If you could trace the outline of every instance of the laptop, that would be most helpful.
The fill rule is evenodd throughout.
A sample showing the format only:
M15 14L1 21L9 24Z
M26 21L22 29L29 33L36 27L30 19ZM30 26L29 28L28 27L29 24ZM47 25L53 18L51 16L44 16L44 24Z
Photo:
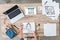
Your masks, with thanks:
M22 11L21 11L17 5L14 6L8 10L4 12L5 16L6 14L10 20L11 23L14 23L20 19L24 17L24 15Z

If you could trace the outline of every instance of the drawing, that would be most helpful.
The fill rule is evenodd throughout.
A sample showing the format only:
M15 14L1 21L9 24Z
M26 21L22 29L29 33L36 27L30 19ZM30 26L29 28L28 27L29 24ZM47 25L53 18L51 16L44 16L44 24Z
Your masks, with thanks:
M45 10L48 16L49 15L55 15L55 11L53 6L45 6Z
M46 5L46 2L44 6L43 4L42 13L44 15L45 15L50 18L54 20L58 19L59 13L59 3L53 2L48 2Z
M27 23L23 23L23 33L33 33L35 30L35 23L33 22L25 22Z

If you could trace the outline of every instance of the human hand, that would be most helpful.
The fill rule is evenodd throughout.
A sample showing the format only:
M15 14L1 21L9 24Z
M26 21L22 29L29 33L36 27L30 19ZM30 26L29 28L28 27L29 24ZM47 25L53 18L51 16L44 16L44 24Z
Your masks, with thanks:
M23 37L23 26L21 24L20 30L20 34L19 32L20 37Z
M34 40L37 40L37 35L35 31L34 34Z
M36 37L36 32L34 30L34 37Z

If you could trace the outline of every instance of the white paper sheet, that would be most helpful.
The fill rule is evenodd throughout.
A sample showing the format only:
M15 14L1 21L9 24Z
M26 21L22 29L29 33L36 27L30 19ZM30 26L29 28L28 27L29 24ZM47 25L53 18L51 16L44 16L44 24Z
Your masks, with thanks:
M33 22L26 22L24 23L23 24L23 33L34 33L35 29L35 23Z
M57 19L59 15L59 3L56 3L56 2L50 2L42 6L43 8L42 8L42 14L45 15L50 18L54 20ZM48 15L47 12L49 13L48 11L50 11L50 9L52 10L51 8L53 7L54 13L56 14L52 15L52 13L51 13L51 15ZM46 6L51 7L48 11L46 11ZM48 8L47 8L48 9ZM52 11L51 11L52 12Z
M44 36L56 36L56 24L54 23L46 23L48 24L44 24Z

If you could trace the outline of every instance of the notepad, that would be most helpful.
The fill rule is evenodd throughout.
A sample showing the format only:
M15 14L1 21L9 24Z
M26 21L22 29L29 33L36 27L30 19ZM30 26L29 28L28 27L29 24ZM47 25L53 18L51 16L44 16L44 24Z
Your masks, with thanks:
M17 5L14 6L5 12L4 11L5 16L6 14L10 20L11 23L15 23L15 22L24 17L24 15L22 11L21 11Z
M44 36L56 36L56 24L54 23L46 23L48 24L44 24Z

